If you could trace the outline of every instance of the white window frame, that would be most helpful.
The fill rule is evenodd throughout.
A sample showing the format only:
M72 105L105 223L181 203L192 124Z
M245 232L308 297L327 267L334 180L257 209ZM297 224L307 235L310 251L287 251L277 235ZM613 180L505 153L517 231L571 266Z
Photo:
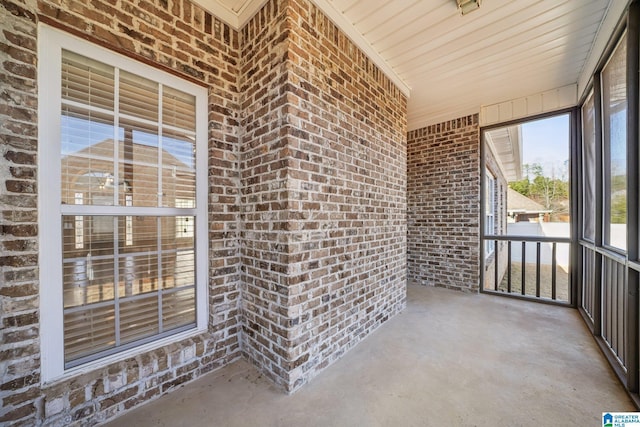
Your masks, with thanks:
M203 332L207 329L208 309L207 299L208 271L207 175L207 89L160 70L40 23L38 29L38 83L39 88L38 121L39 136L38 147L38 162L39 202L38 219L40 231L39 257L40 273L40 326L41 348L41 382L46 383L83 372L87 372L145 351L172 343ZM166 337L65 370L64 365L64 341L62 263L62 218L65 208L61 203L61 162L54 159L60 159L61 143L61 62L62 48L172 87L195 96L196 104L196 208L184 209L164 207L127 207L133 215L192 215L196 217L195 225L201 238L195 237L196 267L196 324L195 328ZM86 214L122 215L122 206L73 206L75 212Z
M495 235L495 213L496 191L496 178L490 170L486 168L485 173L485 187L486 191L485 198L486 196L485 205L485 235ZM488 258L495 253L495 240L485 239L485 258Z

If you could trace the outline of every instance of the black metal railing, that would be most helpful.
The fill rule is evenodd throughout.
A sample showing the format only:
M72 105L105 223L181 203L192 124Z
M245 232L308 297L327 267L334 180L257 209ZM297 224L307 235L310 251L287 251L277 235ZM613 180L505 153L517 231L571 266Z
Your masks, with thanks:
M582 257L582 297L581 306L588 318L588 325L593 330L594 326L596 310L600 303L600 297L598 285L599 281L599 269L596 269L597 256L596 249L581 245Z
M607 343L621 365L626 369L625 351L626 339L626 321L625 316L626 306L627 282L625 278L626 263L624 258L603 256L602 283L602 337Z
M633 268L633 263L629 262L626 255L610 248L596 247L593 243L581 241L580 245L582 253L582 278L581 299L579 307L587 324L594 334L602 349L612 365L617 375L624 381L627 373L630 350L635 344L629 342L630 335L628 318L629 304L628 297L629 291L628 268Z
M571 283L569 269L571 242L570 238L557 237L489 235L483 237L484 242L493 242L494 252L484 260L484 276L481 282L483 292L529 299L537 300L565 305L571 304ZM558 264L559 246L564 250L565 263Z

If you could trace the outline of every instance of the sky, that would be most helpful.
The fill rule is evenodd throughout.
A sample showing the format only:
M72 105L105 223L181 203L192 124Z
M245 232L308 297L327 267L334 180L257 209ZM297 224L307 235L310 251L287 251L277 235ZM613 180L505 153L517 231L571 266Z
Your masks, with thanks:
M554 175L560 179L563 173L567 175L567 163L569 156L569 114L559 116L556 116L539 120L524 123L522 126L523 150L523 164L539 163L543 166L545 175L550 177ZM523 168L523 174L527 173Z

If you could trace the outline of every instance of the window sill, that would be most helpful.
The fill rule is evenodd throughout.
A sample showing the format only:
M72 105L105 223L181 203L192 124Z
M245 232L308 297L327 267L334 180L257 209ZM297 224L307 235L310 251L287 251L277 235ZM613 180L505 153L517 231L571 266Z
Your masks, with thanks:
M154 350L192 338L205 333L208 329L193 329L169 336L156 341L141 345L137 347L105 357L101 359L90 362L65 370L63 374L56 377L42 379L41 386L46 387L52 386L57 383L66 381L74 377L89 373L105 367L109 365L123 361Z

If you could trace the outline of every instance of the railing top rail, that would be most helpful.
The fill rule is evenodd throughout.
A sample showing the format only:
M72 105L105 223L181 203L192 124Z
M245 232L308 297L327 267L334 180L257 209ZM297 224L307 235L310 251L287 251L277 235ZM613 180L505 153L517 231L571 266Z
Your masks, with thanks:
M482 238L486 240L510 241L531 242L562 243L571 243L571 239L567 237L559 237L537 236L525 236L503 235L486 235Z
M605 257L620 263L624 264L628 262L630 267L637 269L638 262L635 267L630 264L635 261L627 260L627 255L624 251L617 248L613 248L608 246L602 247L597 246L591 242L580 239L578 243L584 248L588 249L600 254Z

